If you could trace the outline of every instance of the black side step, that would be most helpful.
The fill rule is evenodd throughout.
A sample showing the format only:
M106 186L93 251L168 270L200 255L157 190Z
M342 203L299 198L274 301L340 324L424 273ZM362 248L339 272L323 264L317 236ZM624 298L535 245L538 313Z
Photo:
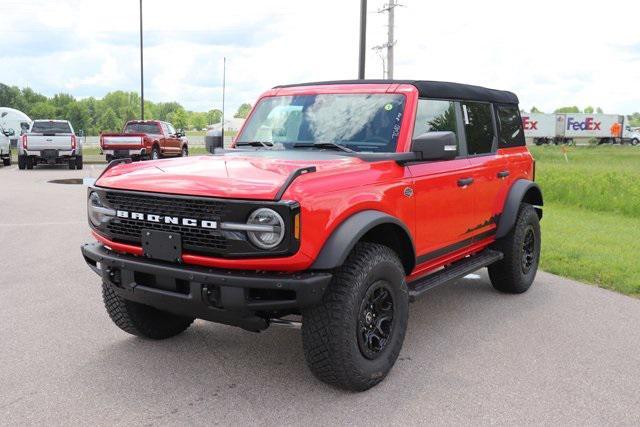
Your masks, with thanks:
M470 273L487 266L503 258L503 253L490 249L487 249L477 254L458 261L443 269L424 277L408 283L410 302L414 301L428 291L440 285L445 284L463 277Z

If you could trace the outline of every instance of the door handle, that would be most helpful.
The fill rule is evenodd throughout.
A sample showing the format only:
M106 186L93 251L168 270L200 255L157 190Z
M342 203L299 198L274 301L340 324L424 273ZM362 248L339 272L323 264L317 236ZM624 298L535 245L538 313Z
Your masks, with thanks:
M467 178L459 179L457 182L458 186L460 187L464 187L470 185L474 182L474 179L470 177L471 178Z
M511 173L507 170L505 170L497 173L497 177L500 178L506 178Z

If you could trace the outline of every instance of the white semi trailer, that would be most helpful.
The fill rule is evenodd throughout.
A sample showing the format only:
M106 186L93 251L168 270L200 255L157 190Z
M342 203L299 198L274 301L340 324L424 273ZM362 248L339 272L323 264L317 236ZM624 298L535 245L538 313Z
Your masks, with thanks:
M577 139L596 139L599 144L621 142L636 145L640 142L640 133L624 123L624 116L611 114L563 113L553 114L534 113L521 115L526 137L531 138L536 145L552 143L558 144L563 143L570 143Z

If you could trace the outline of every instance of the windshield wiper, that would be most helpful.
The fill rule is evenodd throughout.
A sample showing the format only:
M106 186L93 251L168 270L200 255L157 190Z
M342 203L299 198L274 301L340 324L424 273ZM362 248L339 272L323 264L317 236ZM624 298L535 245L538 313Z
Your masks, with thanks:
M354 151L342 145L332 142L315 142L313 143L295 143L291 146L294 148L319 148L332 149L349 153L353 153Z
M274 146L275 145L271 142L265 141L244 141L240 142L236 142L235 147L241 146L245 146L262 147L270 148Z

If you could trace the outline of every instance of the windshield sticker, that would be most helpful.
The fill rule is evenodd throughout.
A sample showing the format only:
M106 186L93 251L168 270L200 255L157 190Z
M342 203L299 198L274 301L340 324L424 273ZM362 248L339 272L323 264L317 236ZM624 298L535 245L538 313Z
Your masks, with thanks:
M391 103L387 103L384 107L385 110L388 111L389 111L393 109L393 104Z

